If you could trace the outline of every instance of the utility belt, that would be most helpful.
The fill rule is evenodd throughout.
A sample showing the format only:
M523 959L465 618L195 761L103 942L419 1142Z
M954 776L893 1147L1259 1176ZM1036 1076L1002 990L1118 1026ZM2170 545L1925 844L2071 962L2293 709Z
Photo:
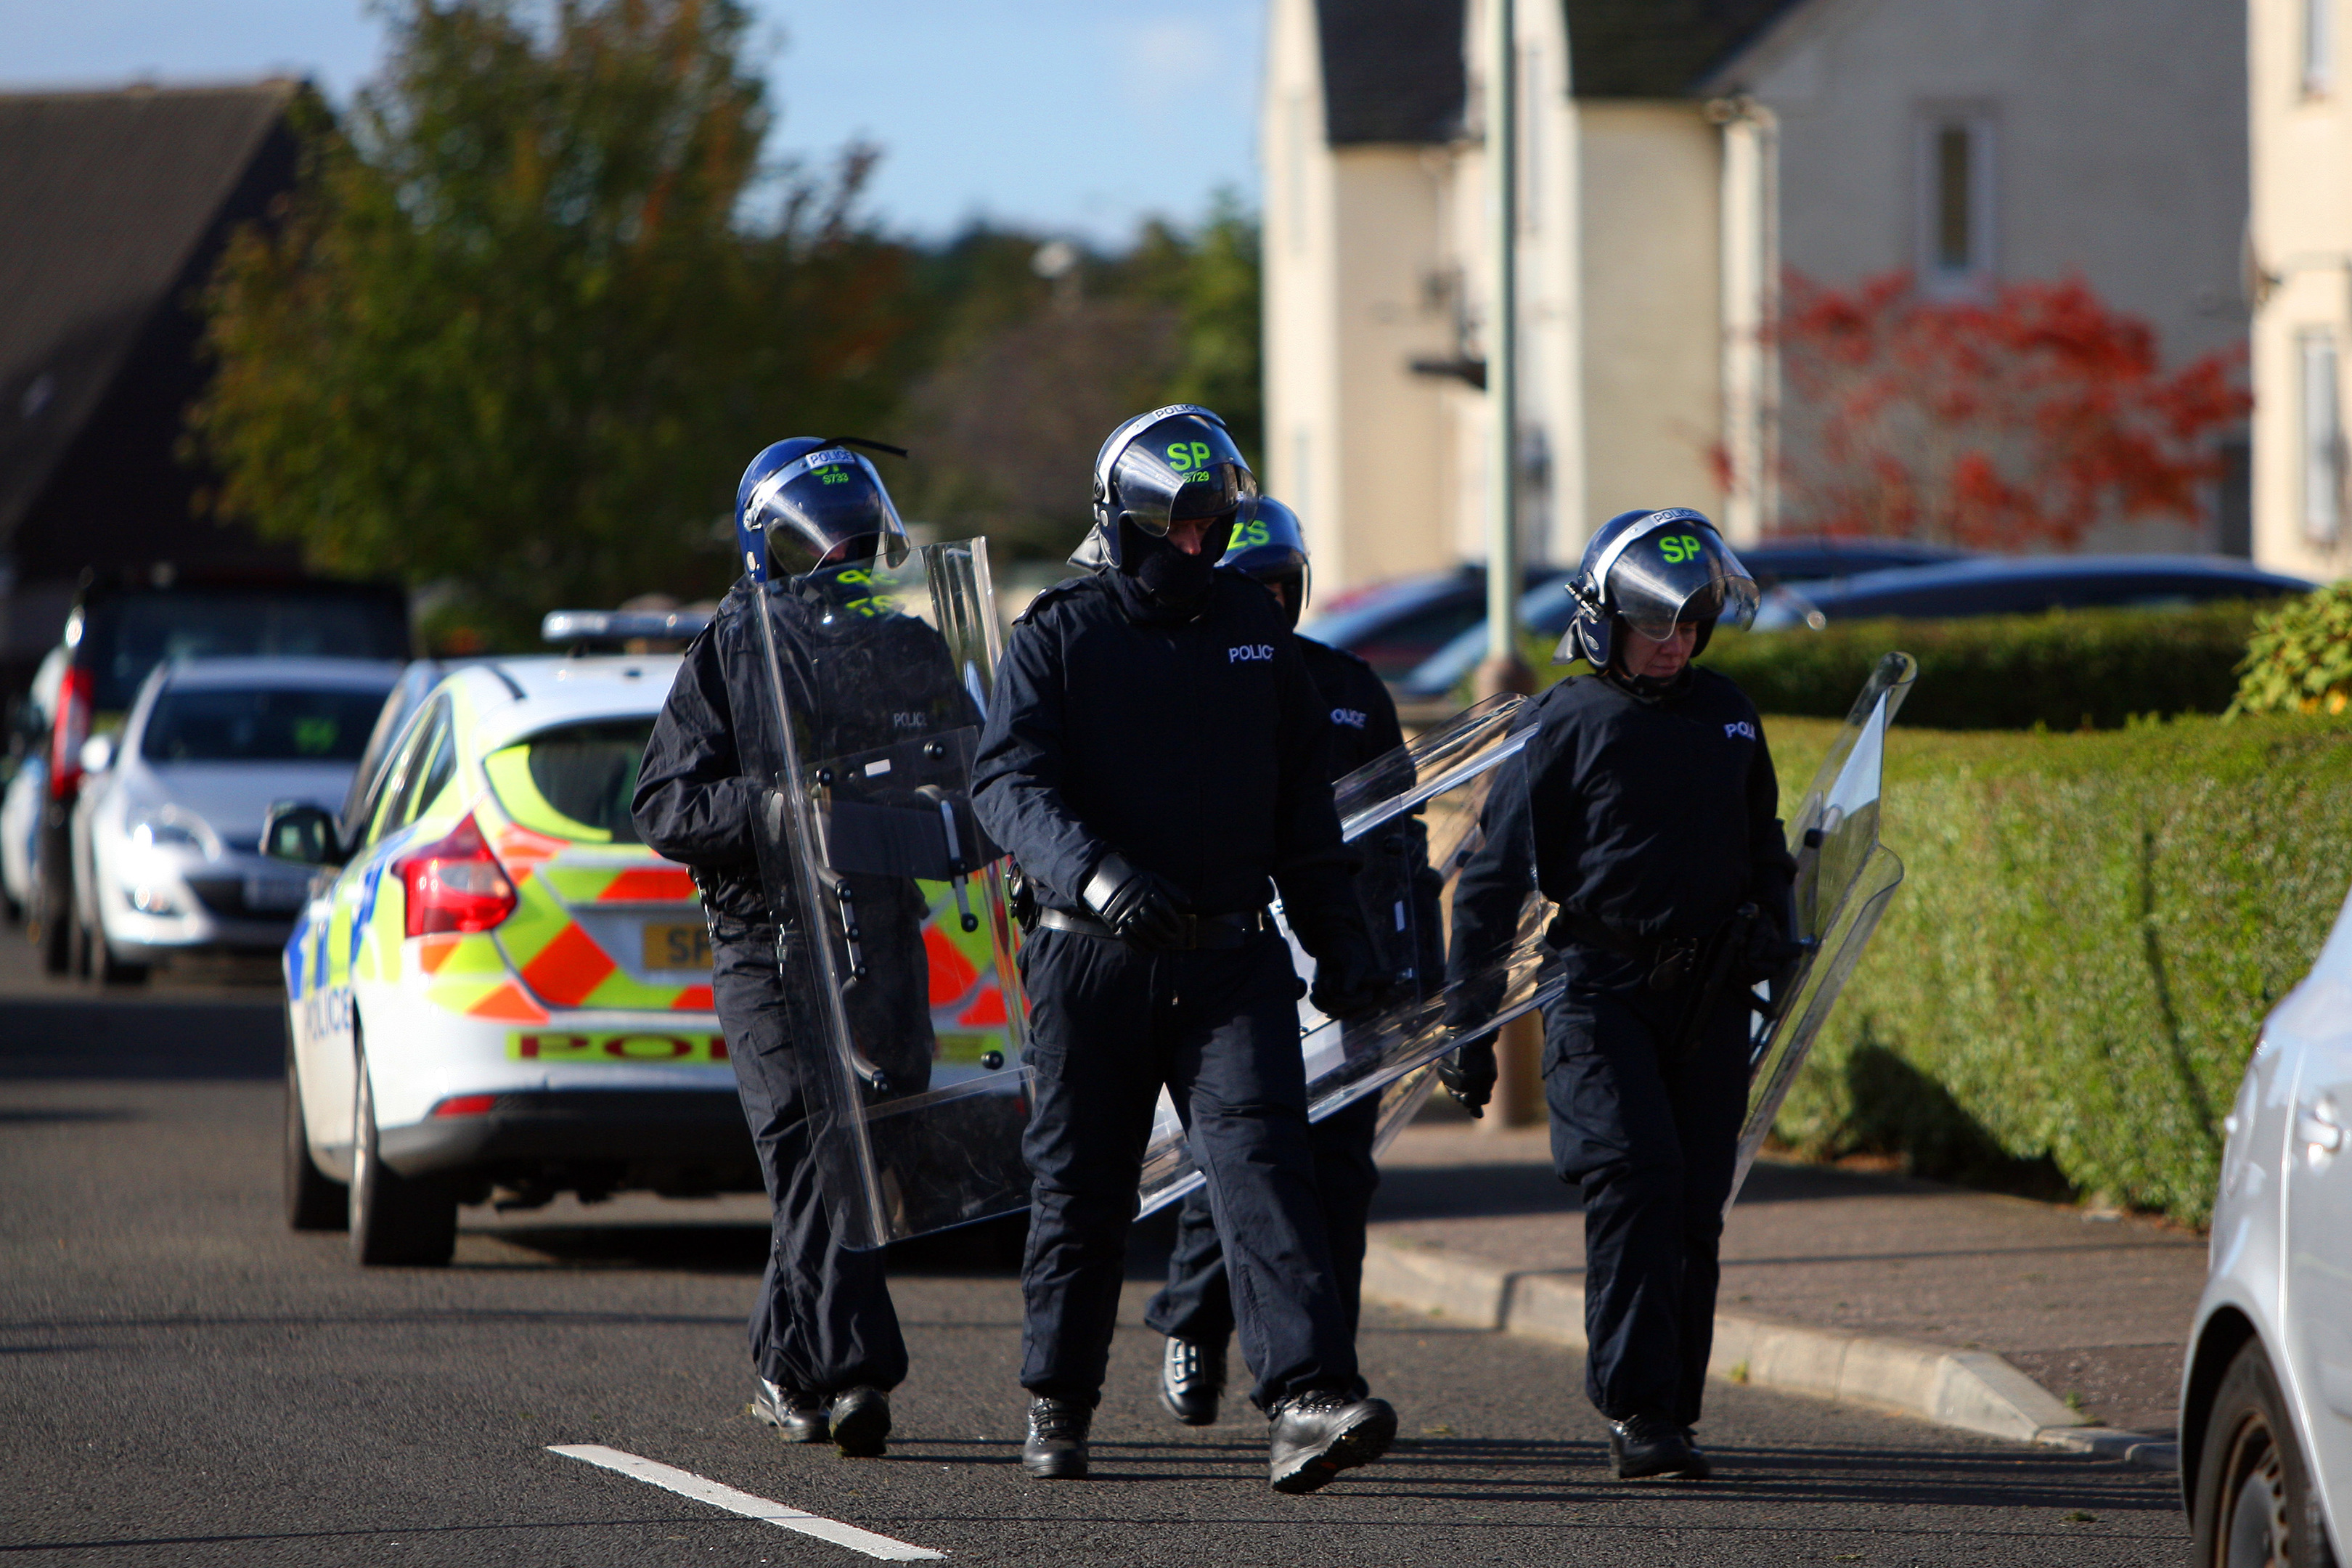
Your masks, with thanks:
M1695 981L1703 981L1712 966L1708 960L1744 935L1744 922L1749 917L1744 905L1742 913L1735 914L1706 935L1677 937L1647 943L1628 939L1591 917L1563 910L1555 916L1547 932L1547 941L1556 949L1570 942L1608 952L1633 962L1643 971L1645 987L1660 994L1677 992Z
M1241 948L1252 935L1275 929L1270 916L1264 908L1239 912L1204 916L1181 914L1185 935L1169 950L1184 951ZM1112 941L1119 940L1108 925L1092 916L1048 908L1039 908L1034 921L1035 927Z

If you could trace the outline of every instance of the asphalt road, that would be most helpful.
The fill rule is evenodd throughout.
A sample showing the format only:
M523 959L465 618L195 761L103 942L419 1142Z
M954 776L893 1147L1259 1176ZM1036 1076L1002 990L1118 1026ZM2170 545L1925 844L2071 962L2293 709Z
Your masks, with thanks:
M985 1237L896 1258L894 1286L915 1358L889 1458L860 1462L782 1444L749 1417L742 1326L766 1241L755 1201L565 1203L529 1216L469 1211L452 1268L359 1272L337 1237L289 1234L277 1210L278 1016L262 993L203 994L179 987L102 1005L15 984L0 1002L0 1562L120 1563L852 1564L872 1559L550 1452L551 1446L601 1445L970 1563L1736 1564L2166 1564L2187 1555L2172 1478L1721 1384L1703 1428L1718 1470L1707 1484L1613 1483L1573 1354L1506 1337L1375 1315L1362 1340L1368 1376L1402 1411L1405 1437L1388 1459L1305 1499L1265 1489L1263 1421L1244 1407L1197 1433L1168 1424L1148 1393L1157 1342L1137 1325L1159 1237L1143 1237L1087 1483L1031 1482L1019 1470L1018 1290Z

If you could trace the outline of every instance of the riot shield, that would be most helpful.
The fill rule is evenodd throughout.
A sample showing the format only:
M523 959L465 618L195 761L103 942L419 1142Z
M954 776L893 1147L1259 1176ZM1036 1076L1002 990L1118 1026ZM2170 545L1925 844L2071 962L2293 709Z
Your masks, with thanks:
M1334 787L1344 836L1362 855L1357 895L1392 984L1392 1001L1372 1016L1346 1021L1329 1019L1303 996L1298 1005L1311 1121L1319 1121L1368 1095L1382 1096L1379 1142L1384 1145L1428 1097L1433 1059L1463 1043L1444 1023L1444 960L1451 897L1458 875L1481 845L1480 818L1497 765L1518 752L1528 740L1526 699L1506 696L1484 701L1439 728L1344 777ZM1498 1027L1545 1000L1538 974L1548 909L1539 894L1530 893L1512 945L1489 973L1468 980L1501 999L1488 1027ZM1163 1091L1148 1147L1139 1211L1149 1214L1200 1184L1175 1106ZM1303 981L1312 977L1313 962L1293 940L1294 960Z
M1801 937L1813 944L1777 996L1768 995L1752 1038L1748 1112L1739 1135L1734 1179L1724 1206L1727 1213L1822 1025L1903 878L1903 864L1877 839L1885 732L1916 676L1916 662L1906 653L1889 653L1874 669L1799 805L1790 827L1797 862L1796 899Z
M756 837L769 900L784 933L777 953L804 1073L815 1162L835 1236L860 1249L1017 1210L1029 1200L1019 1145L1028 1107L1018 984L999 851L985 839L971 807L971 768L1001 646L983 541L936 544L772 582L763 588L762 646L781 758Z

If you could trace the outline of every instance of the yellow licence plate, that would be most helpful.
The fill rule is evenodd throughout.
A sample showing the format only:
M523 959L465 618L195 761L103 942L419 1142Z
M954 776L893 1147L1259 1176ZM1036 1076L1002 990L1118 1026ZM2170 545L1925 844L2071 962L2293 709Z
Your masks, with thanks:
M643 928L643 962L647 970L678 971L711 969L712 954L707 926L700 922L680 923L649 923Z

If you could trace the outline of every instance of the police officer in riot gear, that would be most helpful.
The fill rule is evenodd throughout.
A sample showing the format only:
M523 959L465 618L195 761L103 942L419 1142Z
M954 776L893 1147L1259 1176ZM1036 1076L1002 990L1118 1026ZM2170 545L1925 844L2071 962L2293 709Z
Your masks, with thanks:
M1159 1392L1162 1406L1184 1425L1206 1426L1216 1420L1235 1310L1209 1195L1198 1188L1181 1205L1166 1286L1149 1303L1145 1323L1165 1336ZM1358 884L1359 899L1386 970L1401 986L1436 981L1444 964L1438 875L1428 866L1426 833L1418 817L1408 817L1370 847ZM1369 1094L1309 1128L1318 1190L1349 1332L1352 1338L1359 1317L1367 1215L1379 1179L1373 1152L1381 1097ZM1295 641L1333 726L1328 770L1334 781L1400 749L1403 741L1393 700L1371 667L1354 656L1303 636ZM1296 628L1308 597L1312 572L1299 520L1287 505L1263 496L1244 510L1221 564L1257 579L1274 595L1288 625ZM1387 907L1400 891L1414 899L1416 919L1400 919ZM1407 862L1401 876L1391 859Z
M1578 613L1559 657L1583 657L1595 673L1562 681L1537 700L1534 733L1490 792L1482 847L1456 884L1451 975L1472 976L1509 945L1531 881L1556 908L1545 941L1566 987L1545 1010L1544 1079L1558 1174L1581 1186L1587 1234L1587 1394L1611 1426L1611 1452L1620 1478L1707 1473L1694 1435L1710 1347L1722 1217L1748 1092L1751 984L1776 973L1794 949L1793 866L1778 816L1778 785L1755 708L1728 679L1689 663L1724 617L1743 625L1754 615L1758 588L1703 514L1672 509L1621 513L1592 537L1570 587ZM1489 1098L1497 1074L1490 1033L1442 1065L1443 1081L1474 1113ZM1492 1015L1494 1001L1465 982L1448 996L1449 1018L1467 1032Z
M757 1414L795 1442L835 1442L846 1456L882 1454L890 1426L887 1392L905 1377L908 1357L885 1279L882 1252L845 1250L833 1236L813 1148L812 1063L796 1058L823 1047L822 1000L784 976L807 971L791 959L811 940L805 910L778 908L761 875L760 856L776 854L769 797L784 765L777 690L764 676L766 615L790 691L783 703L803 737L803 755L838 755L890 741L890 714L846 695L832 673L864 661L895 672L937 670L930 681L898 675L891 704L969 709L931 630L873 597L866 568L879 553L906 549L907 534L873 466L841 439L795 438L772 444L753 459L738 488L736 533L744 574L687 651L640 767L633 816L646 843L693 870L713 942L713 995L773 1211L771 1256L750 1324ZM867 1069L901 1093L921 1089L933 1054L920 929L926 903L904 879L848 877L871 977L845 995L866 1025L860 1037L890 1045Z
M1395 1434L1394 1411L1364 1395L1315 1182L1291 959L1265 909L1277 886L1291 926L1318 962L1313 993L1326 1013L1348 1018L1376 1009L1388 989L1350 888L1356 858L1341 840L1327 765L1329 721L1282 613L1261 585L1216 565L1255 481L1219 418L1205 408L1174 405L1125 422L1104 445L1094 472L1095 527L1072 561L1092 572L1040 594L1010 634L974 767L973 801L984 829L1020 863L1040 907L1023 952L1034 1102L1023 1149L1034 1183L1025 1264L1023 1384L1033 1396L1024 1465L1040 1478L1085 1476L1087 1432L1107 1365L1143 1150L1163 1086L1183 1116L1235 1284L1239 1334L1272 1426L1270 1477L1276 1490L1307 1492L1382 1453Z

